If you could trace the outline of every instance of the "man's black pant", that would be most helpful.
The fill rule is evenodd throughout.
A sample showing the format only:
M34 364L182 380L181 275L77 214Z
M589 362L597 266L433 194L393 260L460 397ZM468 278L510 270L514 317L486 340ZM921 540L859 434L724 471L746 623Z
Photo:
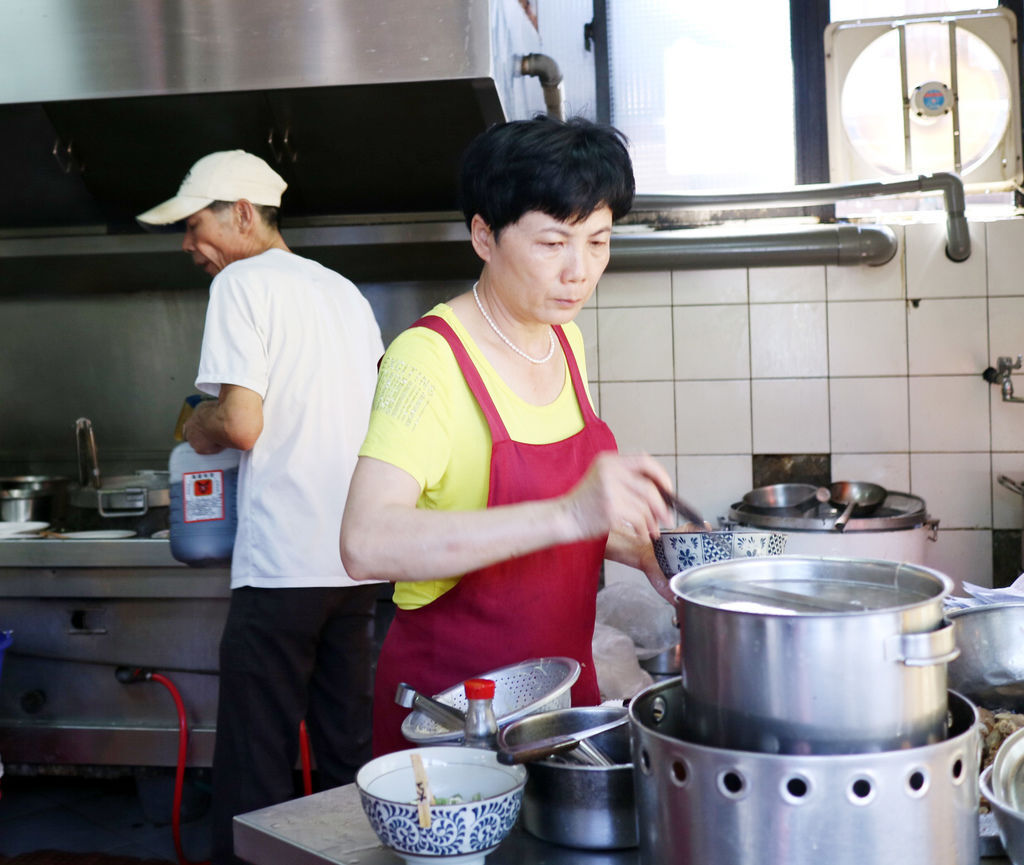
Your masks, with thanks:
M372 728L374 610L381 589L375 584L346 588L291 588L273 589L246 587L233 590L220 648L220 674L216 739L213 758L212 863L220 865L240 862L233 856L232 817L294 798L294 770L299 753L299 724L304 718L322 789L352 782L356 770L369 759Z

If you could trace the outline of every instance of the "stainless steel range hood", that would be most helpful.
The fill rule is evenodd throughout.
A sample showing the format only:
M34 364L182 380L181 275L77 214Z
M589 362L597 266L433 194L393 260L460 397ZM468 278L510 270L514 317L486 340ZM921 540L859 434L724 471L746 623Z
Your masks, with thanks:
M546 110L539 79L520 74L522 57L540 50L539 35L517 0L81 0L0 0L0 185L0 231L33 229L135 231L134 214L173 194L189 166L208 151L241 147L266 158L290 183L282 211L284 219L329 219L352 214L451 211L456 207L455 176L459 155L469 139L493 122Z

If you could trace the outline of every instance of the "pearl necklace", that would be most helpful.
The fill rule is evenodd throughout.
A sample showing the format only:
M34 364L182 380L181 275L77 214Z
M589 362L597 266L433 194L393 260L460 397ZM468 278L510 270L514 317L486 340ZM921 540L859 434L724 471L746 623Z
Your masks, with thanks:
M478 282L473 285L473 295L480 312L492 329L506 345L516 353L533 364L543 364L550 360L554 353L556 342L553 330L549 329L550 346L546 355L541 358L535 358L529 355L514 344L498 327L494 321L484 308L478 296L477 288Z

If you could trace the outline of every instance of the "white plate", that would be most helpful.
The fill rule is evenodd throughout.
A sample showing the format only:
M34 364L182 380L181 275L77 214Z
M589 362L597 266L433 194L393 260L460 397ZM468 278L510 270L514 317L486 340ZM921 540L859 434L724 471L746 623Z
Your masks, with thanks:
M47 528L50 523L37 521L28 522L0 521L0 537L6 537L12 535L17 535L28 532L37 532Z
M62 539L81 540L121 539L134 537L137 532L130 530L94 530L90 531L83 531L67 532L51 536Z

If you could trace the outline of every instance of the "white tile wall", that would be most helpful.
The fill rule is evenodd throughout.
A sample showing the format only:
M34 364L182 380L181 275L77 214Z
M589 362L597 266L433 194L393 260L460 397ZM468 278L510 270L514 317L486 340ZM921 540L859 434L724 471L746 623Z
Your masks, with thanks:
M1008 356L1015 359L1017 355L1024 355L1024 295L1015 297L991 297L988 301L988 344L989 350L982 368L996 365L996 359L1000 356ZM1024 294L1024 270L1017 275L1020 284L1019 290ZM1024 237L1020 245L1024 246Z
M744 269L717 269L711 270L676 271L671 272L672 286L672 302L677 305L694 304L725 304L746 303L748 299L748 271Z
M831 453L853 453L907 451L909 446L907 381L903 378L865 378L833 379L830 384L831 436Z
M733 381L697 382L680 381L676 383L675 406L676 453L681 454L750 454L752 443L750 381L745 379Z
M933 513L941 519L943 526L950 528L990 528L992 524L992 506L991 462L989 453L963 453L957 454L911 453L911 492L925 500Z
M727 379L741 377L747 378L750 374L750 340L749 311L746 305L720 305L716 306L677 306L672 310L675 374L677 379Z
M829 302L828 310L829 372L831 376L861 376L906 375L907 362L906 314L904 301L877 301L873 302Z
M910 451L988 451L990 438L987 406L989 401L988 385L979 377L955 376L919 376L910 378Z
M625 443L653 452L671 464L680 489L706 514L720 516L751 487L753 454L830 453L833 480L868 480L925 498L930 515L940 520L939 540L928 544L928 562L958 580L992 581L992 529L1020 529L1024 523L1024 498L997 484L1001 472L1024 482L1024 404L1006 404L980 374L999 355L1024 354L1024 218L971 224L972 255L960 264L945 257L945 225L936 222L893 226L900 248L893 260L878 267L787 267L606 275L581 319L590 354L590 378L599 384L604 413ZM1024 397L1024 369L1013 378Z
M990 222L985 225L986 233L988 277L988 296L1018 295L1022 294L1021 281L1024 271L1024 219L1018 218Z
M828 374L828 365L825 303L809 303L750 304L751 373L754 378L805 377L822 377Z
M728 517L730 506L741 499L744 492L749 489L753 462L749 453L728 456L680 456L677 461L677 481L680 494L696 508L714 526L718 526L720 520Z
M672 315L669 307L599 308L597 316L598 350L603 359L601 370L602 380L618 381L667 380L672 379Z
M924 299L917 306L909 305L907 311L909 369L911 375L980 374L988 364L988 326L987 301L983 298L970 299Z
M667 272L645 272L625 274L612 272L604 274L590 302L602 307L616 307L667 306L672 303L672 281L671 274Z
M764 454L828 453L829 447L828 384L827 379L774 379L770 380L754 380L751 385L752 409L753 453Z
M751 270L749 280L750 302L755 303L810 301L823 301L825 297L825 267L771 267Z
M657 455L674 455L676 451L675 433L674 386L671 381L658 382L603 382L600 387L602 412L601 417L610 427L616 438L620 452L633 451L644 451Z

